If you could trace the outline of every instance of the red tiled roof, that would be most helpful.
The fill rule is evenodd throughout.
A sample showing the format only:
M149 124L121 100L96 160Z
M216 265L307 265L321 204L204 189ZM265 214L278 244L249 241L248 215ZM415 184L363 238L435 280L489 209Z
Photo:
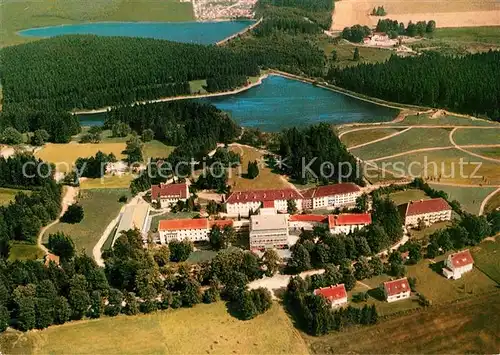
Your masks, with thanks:
M265 200L267 201L263 201L263 208L273 208L275 207L274 202L274 200Z
M447 210L451 210L451 208L447 202L442 198L437 198L433 199L416 201L411 201L407 205L406 212L406 216L411 216Z
M309 188L311 189L303 190L301 191L302 195L303 195L304 199L311 199L313 197L316 190L316 188Z
M326 298L331 301L342 299L347 297L346 289L345 288L344 284L339 284L339 285L315 289L314 292L315 295L320 295Z
M297 215L292 215L289 217L289 221L306 222L316 222L321 223L326 222L326 221L328 217L324 215L304 214L295 214Z
M174 230L198 229L208 229L208 219L204 218L199 218L197 219L184 219L164 220L160 220L158 228L159 231Z
M468 249L450 255L451 260L454 267L462 267L466 265L472 264L475 262L474 261Z
M168 184L152 185L151 198L154 200L158 199L159 196L164 197L176 197L184 199L188 197L186 193L187 189L187 185L184 183L180 183L178 184Z
M407 278L403 278L401 279L384 282L384 287L388 296L392 296L411 291Z
M332 228L336 226L349 225L358 225L371 224L371 213L363 213L361 214L349 214L329 215L328 220L329 228Z
M340 194L344 194L358 192L361 190L356 184L352 183L340 183L338 184L318 186L315 191L313 197L320 197L331 196Z
M228 197L226 202L231 204L234 203L260 202L269 201L281 200L298 199L302 199L302 195L294 189L288 189L262 190L248 191L244 191L234 192Z
M233 226L233 220L229 219L225 219L227 220L214 220L209 222L209 227L211 228L215 225L219 227L219 228L223 228L226 226Z

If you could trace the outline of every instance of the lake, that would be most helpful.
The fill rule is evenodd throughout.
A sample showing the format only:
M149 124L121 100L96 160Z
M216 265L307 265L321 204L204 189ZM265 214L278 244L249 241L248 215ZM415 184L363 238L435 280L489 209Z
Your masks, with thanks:
M213 104L220 109L230 113L233 119L242 126L259 128L263 131L272 132L279 131L284 128L295 127L301 127L321 122L340 124L354 122L377 122L390 121L398 114L399 110L381 106L329 90L314 86L310 84L278 76L271 75L260 85L238 94L202 99L198 99Z
M102 36L115 36L134 37L153 38L188 43L209 44L213 44L243 30L255 22L247 19L239 21L201 22L164 22L106 22L51 26L47 27L34 28L18 31L19 35L30 37L40 37L44 38L62 35L87 34L92 34Z
M258 128L266 132L277 132L284 128L297 127L302 127L317 123L324 122L339 124L354 122L377 122L390 121L398 114L399 110L381 106L303 82L278 76L272 75L263 80L262 84L236 94L216 97L195 99L201 102L211 103L220 109L229 113L238 124L244 127ZM105 113L79 115L81 124L86 126L99 125L104 121Z

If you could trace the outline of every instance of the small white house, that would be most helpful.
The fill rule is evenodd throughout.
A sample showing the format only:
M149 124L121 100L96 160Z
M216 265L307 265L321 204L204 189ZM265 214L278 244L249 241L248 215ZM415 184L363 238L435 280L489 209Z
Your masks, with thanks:
M400 279L384 282L383 287L384 285L384 292L386 300L390 303L393 302L409 298L411 294L411 290L410 286L406 277Z
M445 266L442 270L444 276L448 279L453 279L455 280L461 278L462 274L471 271L473 268L474 261L468 249L449 255L445 262Z
M331 305L332 308L340 307L348 303L346 290L344 284L340 284L338 285L330 285L332 286L316 289L314 291L314 295L319 295L327 299L327 300Z

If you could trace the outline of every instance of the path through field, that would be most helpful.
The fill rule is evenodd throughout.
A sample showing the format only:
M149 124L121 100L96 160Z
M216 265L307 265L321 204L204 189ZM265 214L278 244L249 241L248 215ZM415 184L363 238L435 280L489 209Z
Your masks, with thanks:
M485 198L482 202L480 206L479 215L483 215L484 211L484 209L486 205L491 198L498 193L500 193L500 186L499 188L492 192L487 196Z

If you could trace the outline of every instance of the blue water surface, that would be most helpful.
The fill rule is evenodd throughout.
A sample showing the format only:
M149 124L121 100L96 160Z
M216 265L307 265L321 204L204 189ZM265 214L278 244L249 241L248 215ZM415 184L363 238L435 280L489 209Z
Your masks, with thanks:
M197 99L206 102L210 102L220 109L230 113L233 119L243 127L255 127L267 132L276 132L284 128L305 126L322 122L337 124L356 122L380 122L392 120L397 114L398 110L378 105L325 89L306 83L273 75L263 80L262 84L243 92L236 94L209 98Z
M161 39L187 43L210 44L215 43L241 31L253 23L251 20L243 20L239 21L199 22L103 22L53 26L27 29L18 32L23 36L48 38L61 35L80 34L91 34L103 36L114 36L137 37Z

